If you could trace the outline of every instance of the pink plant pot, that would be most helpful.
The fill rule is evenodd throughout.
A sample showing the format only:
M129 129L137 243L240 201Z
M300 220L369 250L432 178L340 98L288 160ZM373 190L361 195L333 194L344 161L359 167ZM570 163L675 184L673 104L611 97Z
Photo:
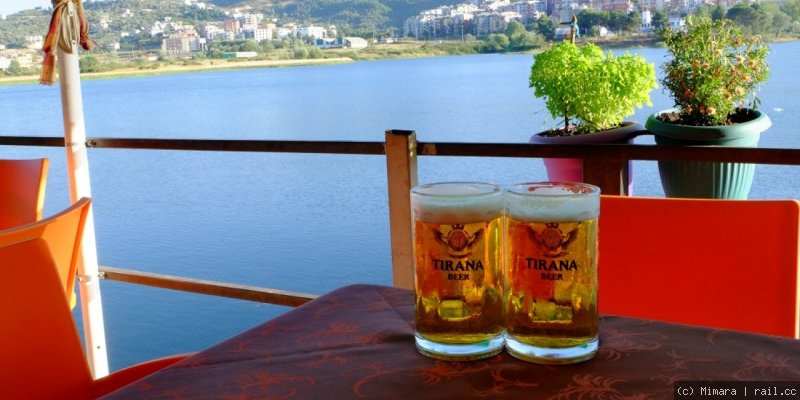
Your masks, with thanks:
M636 132L643 130L642 125L634 122L626 121L618 128L589 134L559 137L551 137L543 136L539 133L533 135L529 142L535 144L555 144L559 145L572 144L599 144L622 143L632 143ZM547 171L549 181L568 182L583 182L583 160L568 158L545 158L543 161ZM633 172L632 163L628 162L628 176L627 195L633 195Z

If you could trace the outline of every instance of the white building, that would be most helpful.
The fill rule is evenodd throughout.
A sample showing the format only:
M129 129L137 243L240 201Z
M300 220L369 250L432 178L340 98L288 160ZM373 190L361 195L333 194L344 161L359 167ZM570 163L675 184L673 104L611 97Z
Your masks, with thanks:
M669 16L669 23L671 28L674 29L682 29L685 25L685 19L678 16Z
M338 38L317 38L314 43L314 46L321 48L342 48L359 49L368 47L368 43L365 39L358 37L340 37Z
M650 11L651 10L644 10L641 14L642 25L640 30L643 32L648 32L653 31L652 19L652 15Z
M17 61L22 68L28 68L32 67L34 63L33 54L29 52L23 52L15 51L8 57L13 61Z
M264 28L258 28L254 30L254 40L258 42L265 40L271 40L273 37L273 33L272 29Z
M227 34L225 30L221 27L215 24L206 24L203 28L203 37L207 39L212 40L216 38L227 38Z
M510 5L510 1L508 0L498 0L500 1L495 1L490 3L486 5L485 9L491 11L498 11L501 9Z
M223 56L224 59L237 58L253 58L257 57L258 54L255 52L231 52L229 53L224 53Z
M96 25L103 29L108 29L111 21L111 18L107 15L102 15L99 19Z
M539 19L541 16L546 14L546 1L530 0L528 1L524 1L513 3L509 6L509 10L518 12L522 17L521 22L526 23Z
M156 36L160 34L163 34L166 28L166 24L159 21L156 21L150 28L150 36L152 37Z
M521 22L522 20L522 16L520 13L513 11L507 11L500 14L503 20L503 21L506 25L512 21L517 21Z
M35 35L31 36L26 36L25 40L26 42L26 47L32 49L41 49L43 45L43 40L44 40L43 36L39 35Z
M326 33L324 27L314 26L309 26L305 27L301 27L297 28L293 34L301 38L322 38L326 37Z
M261 24L264 19L263 14L259 13L250 13L242 15L242 26L252 26L256 27Z
M284 27L279 27L277 28L278 38L283 39L285 39L293 35L294 28Z
M195 32L178 32L162 40L162 52L171 56L178 56L187 55L192 52L200 51L205 48L205 39L200 39Z
M489 12L476 14L475 20L476 24L476 35L483 36L493 33L502 32L505 28L505 23L503 18L500 14Z
M365 39L358 37L344 37L345 45L346 48L357 49L365 48L368 47L368 43Z

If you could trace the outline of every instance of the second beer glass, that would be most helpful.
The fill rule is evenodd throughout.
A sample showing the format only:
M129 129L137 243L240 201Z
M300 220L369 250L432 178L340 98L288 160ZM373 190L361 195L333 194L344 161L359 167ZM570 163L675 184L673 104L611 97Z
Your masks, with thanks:
M420 352L431 357L455 360L466 360L484 358L499 353L503 348L503 321L502 236L503 194L501 188L493 184L470 182L451 182L422 185L413 188L411 194L414 245L416 346Z
M518 358L539 363L562 364L582 361L593 357L598 348L597 269L597 236L600 189L594 186L578 183L526 183L508 186L506 196L506 288L505 293L506 347L510 354Z

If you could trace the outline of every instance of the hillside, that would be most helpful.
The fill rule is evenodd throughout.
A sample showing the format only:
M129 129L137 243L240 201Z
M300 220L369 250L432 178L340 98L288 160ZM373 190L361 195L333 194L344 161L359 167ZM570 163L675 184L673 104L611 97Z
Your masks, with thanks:
M450 4L457 4L460 0L245 0L241 1L233 0L212 0L211 2L220 7L239 7L250 6L256 9L272 9L277 17L295 21L312 22L320 24L333 24L339 27L361 31L370 31L385 30L389 28L401 29L406 19L424 10Z
M405 20L421 11L449 4L457 4L459 0L211 0L218 8L214 10L203 10L185 5L182 0L106 0L102 1L84 2L92 27L90 31L94 39L101 45L119 41L119 32L141 32L157 21L163 21L168 17L197 25L206 21L218 21L226 18L223 13L234 8L249 8L251 12L261 13L270 18L277 18L279 23L291 22L326 26L335 25L341 33L368 37L374 34L384 34L401 35ZM24 46L25 38L46 33L51 11L39 8L14 14L5 20L0 20L0 43L16 47ZM137 47L160 47L160 41L147 44L147 32L142 32ZM97 24L105 17L111 17L107 26L101 27ZM127 18L118 17L126 10L130 10L134 16Z

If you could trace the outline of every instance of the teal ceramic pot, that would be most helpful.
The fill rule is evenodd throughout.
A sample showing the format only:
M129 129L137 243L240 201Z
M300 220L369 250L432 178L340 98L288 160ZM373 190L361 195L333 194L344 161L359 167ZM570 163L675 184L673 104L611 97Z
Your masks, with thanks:
M667 197L734 199L747 199L752 183L756 164L726 162L720 163L672 161L658 161L659 169L662 186ZM771 127L771 121L766 114L754 111L756 118L747 122L723 126L689 126L662 122L656 118L659 114L672 112L676 109L671 109L650 116L644 127L652 132L658 145L673 146L704 145L739 147L757 147L761 133Z
M550 144L554 145L632 143L635 135L644 129L641 124L625 120L620 127L600 132L580 135L560 137L553 137L541 136L542 132L535 134L528 141L533 144ZM583 160L567 158L543 158L549 180L555 182L583 182ZM627 194L632 196L633 188L633 167L630 161L628 167Z

